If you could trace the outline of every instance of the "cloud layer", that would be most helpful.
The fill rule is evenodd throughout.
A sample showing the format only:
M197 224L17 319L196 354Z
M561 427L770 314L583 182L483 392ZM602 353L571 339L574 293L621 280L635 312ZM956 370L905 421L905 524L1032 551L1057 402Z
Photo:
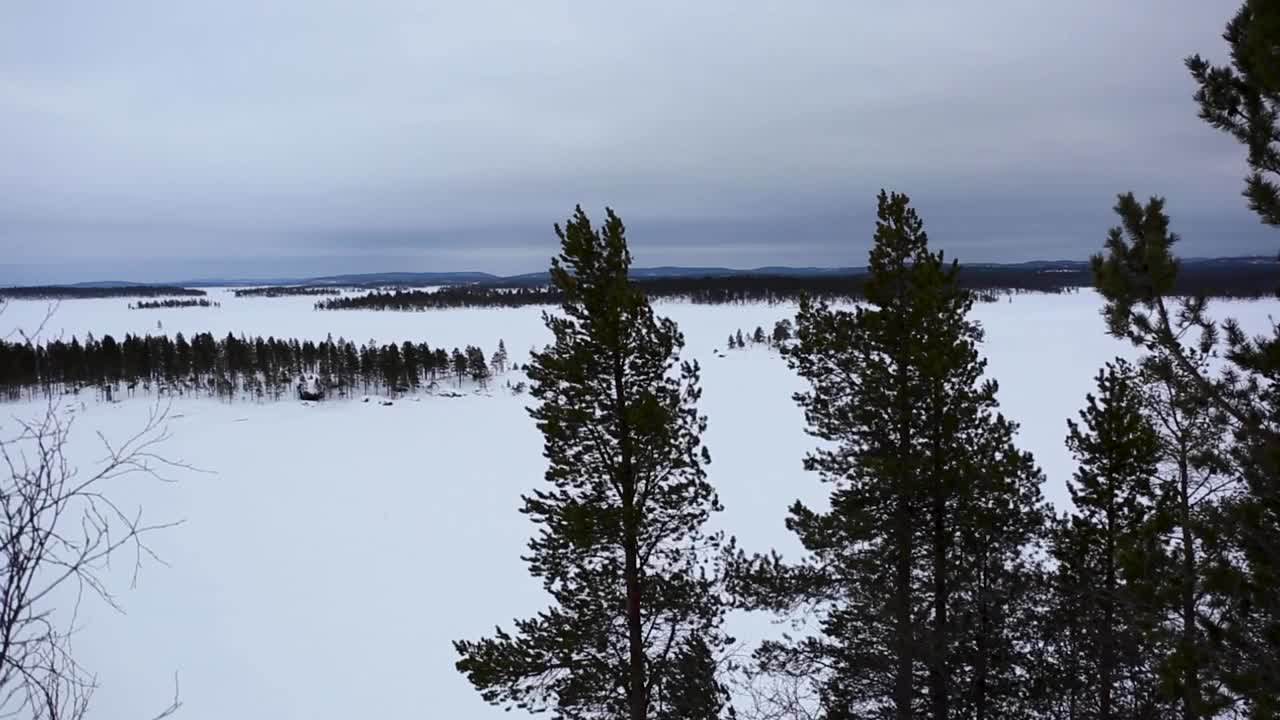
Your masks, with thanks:
M912 194L936 242L964 260L1081 257L1101 245L1116 192L1166 195L1188 254L1271 253L1276 240L1248 214L1240 195L1242 150L1197 119L1182 58L1194 52L1222 58L1221 30L1233 8L1201 0L1047 3L1018 1L601 3L430 3L387 0L187 3L122 1L12 4L0 24L0 267L0 283L116 277L145 280L216 274L263 275L382 269L523 271L541 268L555 246L550 227L579 203L595 212L610 204L627 220L638 263L860 265L870 238L875 191L884 186Z

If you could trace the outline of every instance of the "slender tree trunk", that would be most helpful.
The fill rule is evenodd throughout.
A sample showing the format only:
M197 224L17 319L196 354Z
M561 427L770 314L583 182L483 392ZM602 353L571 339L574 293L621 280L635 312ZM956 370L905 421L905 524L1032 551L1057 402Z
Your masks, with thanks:
M946 492L940 485L941 477L934 480L933 525L934 574L933 579L933 628L929 669L929 688L933 720L948 720L949 714L947 664L947 631L948 573L947 558L948 542L946 532Z
M909 494L904 487L900 492L896 505L894 518L896 555L894 605L897 660L894 697L895 703L895 716L897 720L911 720L913 716L912 709L913 661L911 555L913 530Z
M979 572L978 593L979 616L974 673L974 716L976 720L987 720L988 698L988 640L991 626L987 595L986 577L987 557L980 556L981 568Z
M630 720L647 720L647 698L645 657L642 632L641 584L638 567L638 545L633 531L629 528L625 558L627 617L627 622L629 649L629 675L628 704Z
M621 357L615 357L613 365L615 404L619 432L621 485L624 523L624 564L626 603L626 620L629 646L628 701L629 720L647 720L648 700L645 652L643 634L642 600L643 588L639 562L639 521L636 503L636 486L631 446L623 363Z
M1197 651L1197 631L1196 602L1197 582L1194 532L1191 527L1191 507L1189 470L1186 458L1186 448L1182 448L1179 460L1180 504L1179 509L1182 539L1182 617L1181 642L1184 659L1183 676L1183 701L1182 720L1197 720L1199 716L1200 693Z
M1103 604L1103 627L1099 629L1101 633L1102 643L1101 661L1099 670L1100 680L1099 715L1100 720L1113 720L1113 687L1115 672L1115 601L1116 585L1114 529L1113 510L1108 510Z
M980 629L976 650L977 654L974 683L975 687L974 710L976 720L986 720L988 700L987 695L987 679L988 671L986 655L987 651L986 644L987 609L984 603L980 611Z

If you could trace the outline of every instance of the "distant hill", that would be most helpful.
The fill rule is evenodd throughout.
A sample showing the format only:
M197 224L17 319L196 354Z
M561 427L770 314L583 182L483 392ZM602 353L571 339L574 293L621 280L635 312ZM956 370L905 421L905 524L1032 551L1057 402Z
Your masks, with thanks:
M504 276L478 271L458 272L399 272L344 274L310 277L282 277L266 279L206 278L180 282L144 283L125 281L95 281L56 286L82 290L118 290L169 287L325 286L377 287L382 286L418 287L440 285L534 286L549 282L549 274L545 271ZM817 267L767 266L747 269L707 266L658 266L631 268L632 277L639 280L654 280L692 278L731 278L754 277L799 278L828 278L866 274L866 267ZM1039 273L1075 273L1085 285L1088 281L1089 262L1082 260L1038 260L1013 263L964 263L963 267L988 272L993 271ZM1188 258L1181 260L1185 268L1218 274L1235 271L1258 272L1261 266L1280 265L1274 256L1248 256L1223 258Z

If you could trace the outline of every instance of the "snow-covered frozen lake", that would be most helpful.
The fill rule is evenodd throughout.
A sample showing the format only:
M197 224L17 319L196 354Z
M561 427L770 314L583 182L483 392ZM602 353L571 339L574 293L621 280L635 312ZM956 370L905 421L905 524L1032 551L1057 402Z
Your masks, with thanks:
M544 606L544 597L519 560L532 527L518 511L520 494L542 482L541 438L524 411L529 396L512 396L501 376L487 395L398 401L391 407L342 400L315 405L181 400L170 408L172 436L163 453L211 472L181 474L169 485L135 477L115 489L126 503L141 504L151 522L186 521L150 539L168 566L148 565L132 590L126 566L112 577L126 615L90 601L81 609L76 647L80 661L99 676L93 715L110 718L148 718L170 701L175 670L181 683L182 718L496 718L504 713L485 704L453 667L452 639L477 637ZM686 357L701 362L711 477L726 508L716 521L748 549L798 549L783 523L785 508L797 497L819 502L825 489L801 468L801 457L813 443L790 396L802 386L776 353L758 347L717 356L731 330L765 328L795 312L790 306L703 306L663 302L658 311L675 319L687 337ZM548 338L538 308L445 310L419 313L311 310L315 297L236 299L229 291L210 290L222 308L129 311L127 299L63 301L46 327L43 336L203 332L323 339L329 333L361 343L411 340L449 348L477 344L490 354L501 337L516 363ZM1046 497L1064 508L1072 463L1063 443L1067 419L1079 409L1102 362L1132 349L1104 334L1096 295L1026 295L974 309L987 332L984 349L1004 413L1021 423L1020 445L1034 454L1047 475ZM76 416L72 456L84 468L101 457L94 431L118 438L142 425L152 404L138 398L115 404L76 401L62 410ZM1263 331L1280 302L1215 302L1215 316L1237 316L1249 330ZM0 316L0 337L39 325L48 303L12 302ZM12 418L44 411L41 404L0 405L0 433L10 434ZM747 643L769 628L765 622L737 619L732 629Z

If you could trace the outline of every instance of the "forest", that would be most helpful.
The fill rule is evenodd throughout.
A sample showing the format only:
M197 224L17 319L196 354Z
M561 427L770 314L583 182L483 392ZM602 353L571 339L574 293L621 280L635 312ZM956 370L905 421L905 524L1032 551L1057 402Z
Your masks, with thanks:
M299 379L308 375L326 394L344 398L358 393L379 392L393 395L436 386L437 382L470 380L483 389L494 375L507 371L507 351L501 340L490 359L478 345L450 350L407 341L380 345L371 341L361 345L341 338L320 341L274 338L225 336L220 339L207 332L185 338L180 332L171 338L165 335L125 335L122 341L108 335L38 343L0 342L0 400L17 400L43 395L78 394L87 389L107 399L153 391L164 395L264 399L293 398Z
M269 286L265 287L246 288L233 290L235 297L264 297L268 298L294 296L313 296L340 295L341 291L337 288L314 286Z
M847 275L741 275L702 277L670 277L631 279L632 283L653 300L676 300L702 304L768 303L795 303L803 295L829 301L851 301L865 299L866 273ZM404 289L381 290L317 301L315 308L322 310L367 309L400 311L468 307L512 307L559 304L563 295L552 286L493 283L480 285L458 285L429 290ZM959 283L981 301L994 302L1010 294L1029 292L1057 293L1074 292L1091 286L1091 270L1081 262L1048 269L1034 266L973 265L960 267ZM1230 298L1257 298L1269 296L1277 289L1280 263L1264 259L1189 262L1184 265L1173 293L1178 295Z
M101 287L45 285L47 286L24 286L0 288L0 298L19 300L44 300L155 297L177 296L184 297L201 297L207 295L204 290L181 287L153 285L130 285Z

